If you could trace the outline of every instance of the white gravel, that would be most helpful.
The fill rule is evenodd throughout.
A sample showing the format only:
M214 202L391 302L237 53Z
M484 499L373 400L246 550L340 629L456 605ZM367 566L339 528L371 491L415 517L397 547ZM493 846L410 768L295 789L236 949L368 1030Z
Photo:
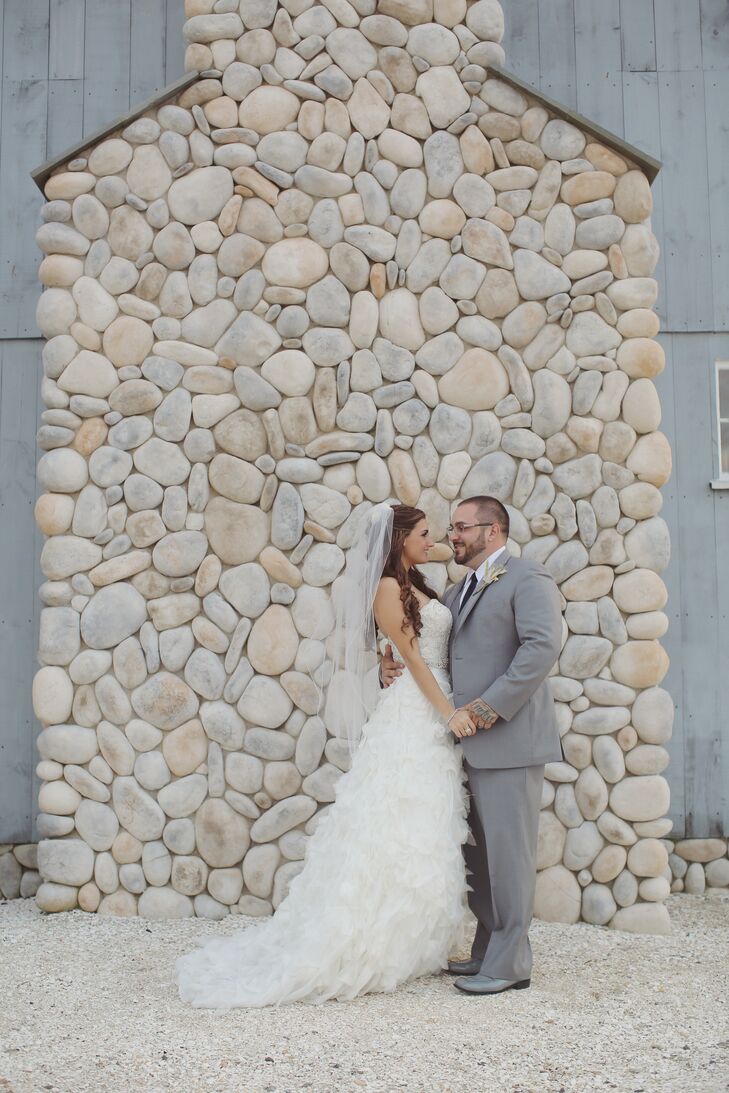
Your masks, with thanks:
M0 1092L5 1093L163 1093L297 1093L301 1091L413 1091L417 1093L565 1093L612 1090L628 1093L722 1093L729 1088L729 892L715 891L704 897L678 896L668 901L675 932L669 937L637 936L584 925L570 926L534 923L535 970L532 989L489 999L461 996L446 975L420 980L389 995L370 995L354 1002L225 1013L190 1009L179 1001L173 978L174 960L204 936L241 930L247 921L237 917L218 923L198 919L158 922L73 912L44 916L30 899L0 902Z

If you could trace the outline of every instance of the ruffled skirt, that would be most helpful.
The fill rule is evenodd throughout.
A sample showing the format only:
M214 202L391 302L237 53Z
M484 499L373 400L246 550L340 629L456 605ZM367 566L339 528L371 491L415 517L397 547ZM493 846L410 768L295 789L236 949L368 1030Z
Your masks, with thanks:
M406 981L442 970L453 945L459 942L466 908L466 886L462 847L467 837L466 798L460 753L454 746L454 739L406 671L380 698L353 759L352 767L338 782L336 798L308 842L304 867L273 916L229 936L215 937L175 962L181 1000L199 1008L262 1007L300 1001L319 1003L332 998L347 1000L368 992L389 992ZM439 684L448 688L447 674L435 671Z

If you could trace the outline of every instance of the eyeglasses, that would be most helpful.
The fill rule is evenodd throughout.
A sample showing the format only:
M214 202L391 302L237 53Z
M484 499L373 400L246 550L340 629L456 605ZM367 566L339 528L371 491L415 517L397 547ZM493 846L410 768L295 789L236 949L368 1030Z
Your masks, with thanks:
M462 534L465 530L476 527L489 527L494 526L494 522L488 523L473 523L467 524L461 522L448 526L446 530L449 537L455 533Z

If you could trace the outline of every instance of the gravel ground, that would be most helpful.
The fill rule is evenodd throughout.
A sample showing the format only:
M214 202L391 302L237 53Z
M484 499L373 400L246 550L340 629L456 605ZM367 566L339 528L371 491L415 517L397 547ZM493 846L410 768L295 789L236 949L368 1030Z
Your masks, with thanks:
M583 1093L613 1089L627 1093L721 1093L729 1089L729 893L716 891L704 897L674 896L669 903L674 930L670 937L645 937L591 927L534 923L535 971L532 989L490 999L461 996L446 975L419 980L390 995L371 995L353 1002L224 1012L193 1010L180 1003L173 980L174 959L207 935L233 932L247 923L237 916L219 924L198 919L161 922L91 915L78 911L44 916L30 899L0 902L0 1090L4 1093L118 1093L132 1089L141 1093L269 1093L349 1091L436 1093Z

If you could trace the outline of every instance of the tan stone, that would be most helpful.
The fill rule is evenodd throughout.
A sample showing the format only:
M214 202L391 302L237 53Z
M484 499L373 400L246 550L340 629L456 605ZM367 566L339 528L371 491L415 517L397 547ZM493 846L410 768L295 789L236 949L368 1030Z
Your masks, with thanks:
M252 129L262 136L271 133L283 130L296 119L301 103L295 95L281 87L273 86L260 86L251 91L241 103L239 110L239 122L241 126Z
M419 219L420 226L425 233L431 236L449 240L460 233L466 221L465 213L455 202L445 199L429 201L420 214Z
M591 867L593 879L599 883L608 883L616 878L625 867L627 856L626 848L616 844L610 844L601 850Z
M207 757L208 741L199 719L195 719L185 723L165 735L162 745L162 752L171 772L179 778L193 773Z
M416 467L409 452L395 448L388 459L388 468L390 473L395 494L402 504L416 506L421 490L421 486Z
M640 170L630 170L619 178L614 195L615 211L627 224L640 223L650 216L653 204L650 186L647 178Z
M662 842L655 838L639 839L628 851L627 863L630 870L636 877L658 877L663 873L668 864L668 853Z
M637 568L628 573L617 576L613 587L613 597L618 607L625 613L632 613L659 610L667 603L667 590L664 583L659 575L648 569Z
M657 686L668 672L669 662L668 655L657 641L628 641L616 649L610 661L610 668L616 681L637 689Z
M81 454L87 457L91 455L94 451L105 443L108 433L108 427L102 418L90 418L83 421L75 435L72 447Z
M565 181L561 188L561 199L572 206L599 200L610 197L615 189L616 185L616 180L613 174L598 170L584 172L573 176Z
M610 792L610 809L619 817L627 821L648 821L657 819L663 816L668 808L670 800L670 791L667 781L660 775L626 777L615 785Z
M272 604L255 622L247 643L247 656L253 668L263 675L276 676L286 671L293 665L298 647L299 638L288 610L282 604Z
M678 841L673 851L685 861L707 863L722 857L726 854L726 844L723 839L715 838L693 838Z
M623 399L622 408L623 419L640 434L650 433L658 429L661 421L661 409L659 396L655 386L651 380L646 378L640 378L630 384Z
M609 566L590 566L572 576L560 586L562 593L568 601L588 601L598 599L609 594L613 583L614 570Z
M645 934L667 935L671 933L671 924L668 912L665 906L660 903L644 902L646 903L636 903L631 906L619 909L608 925L613 929L634 933Z
M618 331L627 339L652 339L657 335L660 329L660 320L653 310L645 308L639 308L624 312L618 318L617 327Z
M665 484L671 476L672 464L672 456L669 442L662 432L654 432L639 438L627 459L627 466L641 481L648 482L658 488Z
M617 176L623 175L628 170L627 165L623 158L612 150L598 143L587 143L583 153L584 157L594 166L596 171L607 171Z
M440 396L443 402L468 410L491 410L509 391L509 382L507 374L499 359L491 352L478 348L472 348L465 353L458 362L439 382Z
M293 588L299 588L303 580L299 571L289 560L284 553L273 546L267 546L261 553L258 560L271 578L275 581L287 584Z
M212 549L224 564L235 565L255 560L267 543L269 535L269 517L258 508L248 505L240 504L223 497L214 497L208 504L205 511L205 529Z
M73 497L66 494L44 493L37 498L34 512L37 525L43 534L48 536L62 534L68 530L73 519L75 503Z

